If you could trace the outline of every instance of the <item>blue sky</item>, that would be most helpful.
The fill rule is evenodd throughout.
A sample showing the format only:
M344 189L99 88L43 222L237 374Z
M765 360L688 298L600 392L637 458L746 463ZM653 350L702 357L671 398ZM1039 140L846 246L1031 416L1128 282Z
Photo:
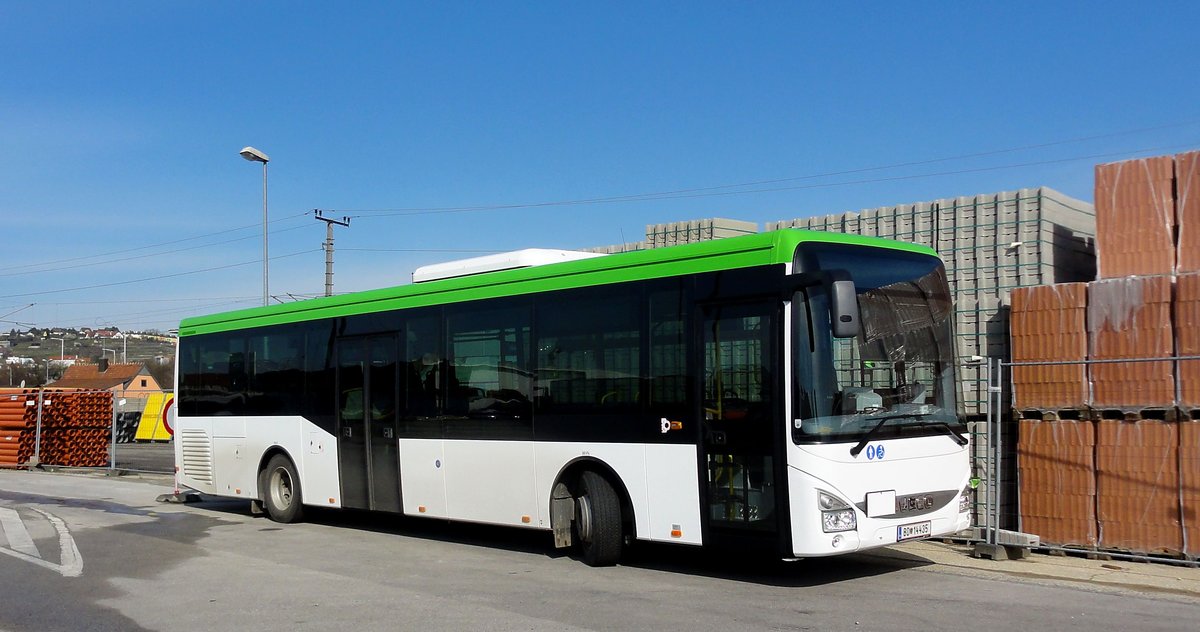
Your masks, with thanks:
M324 226L309 214L317 208L354 219L336 232L336 290L342 292L406 283L419 264L527 247L578 248L642 239L646 224L715 217L764 222L893 204L1045 185L1090 201L1095 163L1200 148L1200 84L1194 40L1200 12L1196 3L927 3L922 5L738 2L598 3L18 2L0 0L0 218L0 331L23 324L170 329L184 316L261 304L261 168L237 156L249 144L269 154L270 291L284 300L322 293ZM634 201L553 205L538 204L774 182ZM511 207L460 213L437 210L496 206Z

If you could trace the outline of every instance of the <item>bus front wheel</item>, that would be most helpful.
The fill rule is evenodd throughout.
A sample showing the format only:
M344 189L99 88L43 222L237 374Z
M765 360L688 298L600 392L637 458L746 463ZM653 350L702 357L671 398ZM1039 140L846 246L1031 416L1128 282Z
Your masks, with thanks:
M620 498L610 483L596 472L589 470L582 473L579 480L576 504L575 529L583 561L591 566L608 566L616 564L621 556L623 541Z
M274 521L282 523L298 522L303 516L300 481L294 465L285 455L277 454L271 458L262 473L260 481L260 489L263 495L263 504L269 517Z

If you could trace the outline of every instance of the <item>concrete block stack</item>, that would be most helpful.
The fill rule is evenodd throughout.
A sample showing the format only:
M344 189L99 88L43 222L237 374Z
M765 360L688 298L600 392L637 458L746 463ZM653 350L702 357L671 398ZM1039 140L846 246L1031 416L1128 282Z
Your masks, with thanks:
M723 218L695 220L647 225L645 231L645 240L583 249L584 251L611 254L636 251L737 236L759 232L757 223Z
M758 229L757 223L729 219L715 218L650 225L646 226L646 243L649 248L664 247L756 233Z
M1200 474L1200 431L1200 360L1175 360L1200 354L1200 152L1098 165L1095 172L1097 279L1088 283L1082 302L1078 284L1032 288L1014 293L1011 336L1014 362L1062 362L1058 365L1013 367L1013 404L1023 417L1017 454L1022 482L1021 510L1022 528L1047 528L1043 543L1087 546L1077 538L1059 538L1073 517L1063 515L1063 525L1047 527L1037 492L1026 495L1025 477L1033 477L1030 487L1057 474L1045 471L1042 438L1066 425L1091 424L1095 430L1096 547L1140 553L1196 556L1200 551ZM1077 339L1086 330L1086 366ZM1073 465L1064 460L1061 473L1073 472ZM1086 305L1086 318L1080 319L1081 305Z

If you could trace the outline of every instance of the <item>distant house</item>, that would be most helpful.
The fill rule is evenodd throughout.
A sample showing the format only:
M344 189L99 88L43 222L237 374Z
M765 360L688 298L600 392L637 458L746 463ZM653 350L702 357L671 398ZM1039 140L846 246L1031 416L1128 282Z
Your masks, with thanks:
M79 356L53 356L48 358L48 362L53 365L59 367L68 367L72 366L80 361Z
M87 364L77 363L67 368L60 379L48 385L49 388L65 388L91 390L108 390L118 397L136 397L154 392L162 389L143 363L111 364L102 359L99 364Z

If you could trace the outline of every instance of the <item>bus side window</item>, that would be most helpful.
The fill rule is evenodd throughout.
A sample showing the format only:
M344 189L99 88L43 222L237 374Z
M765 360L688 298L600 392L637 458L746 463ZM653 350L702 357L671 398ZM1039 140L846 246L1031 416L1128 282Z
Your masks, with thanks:
M403 387L403 400L401 420L402 432L410 436L427 438L441 436L440 425L435 421L441 414L443 385L445 364L438 351L441 346L439 315L432 313L410 317L405 323L403 360L405 376L401 383Z

